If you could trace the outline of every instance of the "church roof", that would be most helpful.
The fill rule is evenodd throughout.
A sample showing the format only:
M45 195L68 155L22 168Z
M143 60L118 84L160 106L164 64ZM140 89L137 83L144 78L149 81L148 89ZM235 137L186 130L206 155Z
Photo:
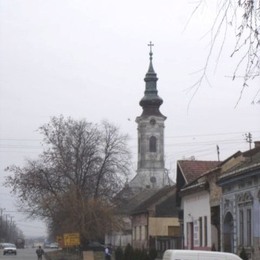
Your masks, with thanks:
M161 113L159 109L160 106L163 102L162 98L158 96L157 85L157 79L158 81L157 75L154 70L152 61L153 57L152 48L153 45L150 41L149 47L150 45L150 54L149 52L150 57L150 61L148 71L144 79L145 83L145 89L144 96L141 100L139 104L143 107L143 112L141 116L148 116L152 115L157 116L162 116L164 117Z

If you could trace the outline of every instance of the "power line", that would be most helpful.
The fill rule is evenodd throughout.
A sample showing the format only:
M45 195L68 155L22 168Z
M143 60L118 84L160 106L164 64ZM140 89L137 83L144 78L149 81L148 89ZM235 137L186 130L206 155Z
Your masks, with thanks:
M242 143L240 142L244 139L242 138L234 138L232 139L228 138L230 139L226 139L222 140L220 139L204 141L203 140L199 141L200 140L195 140L187 142L177 142L165 144L168 146L177 146L179 145L184 146L189 145L187 146L202 145L211 145L214 141L214 143L218 142L225 143L231 143L229 144L236 143ZM37 149L43 149L43 146L37 146L19 145L8 145L10 144L4 145L0 144L0 149ZM130 148L135 148L138 146L136 145L131 145Z
M191 135L190 134L188 135L184 135L172 136L168 136L168 138L178 138L195 137L202 137L215 136L230 135L243 134L248 131L244 130L246 131L240 132L242 131L238 132L230 132L220 133L204 134L197 134L195 133ZM252 133L260 133L260 130L256 130L254 131L249 131Z
M38 142L43 140L41 139L30 139L16 138L5 138L7 139L4 138L0 138L0 141L37 141Z
M198 134L194 133L194 134L183 135L169 136L165 136L166 139L177 138L186 138L190 137L194 138L199 137L219 136L226 135L233 135L242 134L242 135L248 132L248 130L244 130L246 131L232 132L212 133ZM35 142L39 142L43 141L42 139L38 139L20 138L0 138L0 141L26 141ZM260 133L260 130L251 130L250 133ZM129 140L136 139L138 138L131 138L130 136Z

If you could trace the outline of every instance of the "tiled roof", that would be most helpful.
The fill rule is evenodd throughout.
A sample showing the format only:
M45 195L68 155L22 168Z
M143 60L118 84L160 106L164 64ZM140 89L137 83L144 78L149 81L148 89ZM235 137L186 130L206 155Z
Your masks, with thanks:
M255 158L253 157L257 158L258 161L259 157L260 147L256 147L254 148L253 148L244 152L243 151L243 156L248 157Z
M220 180L227 179L231 178L235 176L244 174L246 175L250 170L259 169L260 167L260 149L259 147L250 150L243 153L243 155L245 159L235 166L227 171L223 173L223 175L219 178Z
M211 170L219 165L221 163L218 161L207 161L189 160L178 160L177 164L181 171L186 181L186 185L187 184L193 181L203 174L210 170Z
M131 214L138 214L141 212L147 211L148 208L156 203L159 203L167 198L168 195L174 193L176 189L175 186L166 186L160 189L156 188L150 188L144 189L129 199L119 206L118 211L119 213L128 215Z
M123 204L119 205L118 210L121 214L128 214L132 211L142 203L149 198L155 194L160 189L148 188L150 189L145 189L137 193L133 196L128 198L128 200L123 202Z
M131 211L131 213L137 213L145 211L152 205L166 198L167 194L171 193L175 191L175 186L166 186L156 191L149 197L148 197L142 201L139 202Z

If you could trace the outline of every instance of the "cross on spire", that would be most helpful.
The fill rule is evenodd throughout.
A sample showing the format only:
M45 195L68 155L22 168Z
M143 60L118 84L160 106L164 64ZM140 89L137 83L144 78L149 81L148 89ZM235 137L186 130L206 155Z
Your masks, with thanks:
M147 45L150 47L150 51L149 56L150 54L150 61L152 59L152 55L153 55L152 51L152 47L155 45L150 41L151 42Z
M150 51L152 54L152 47L155 45L150 41L151 42L147 45L150 47Z

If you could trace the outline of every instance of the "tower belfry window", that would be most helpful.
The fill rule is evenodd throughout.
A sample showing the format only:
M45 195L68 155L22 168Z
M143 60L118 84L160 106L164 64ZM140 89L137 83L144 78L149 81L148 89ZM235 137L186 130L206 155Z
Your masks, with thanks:
M157 141L156 137L152 136L151 135L149 142L149 151L152 152L156 152L156 145Z

